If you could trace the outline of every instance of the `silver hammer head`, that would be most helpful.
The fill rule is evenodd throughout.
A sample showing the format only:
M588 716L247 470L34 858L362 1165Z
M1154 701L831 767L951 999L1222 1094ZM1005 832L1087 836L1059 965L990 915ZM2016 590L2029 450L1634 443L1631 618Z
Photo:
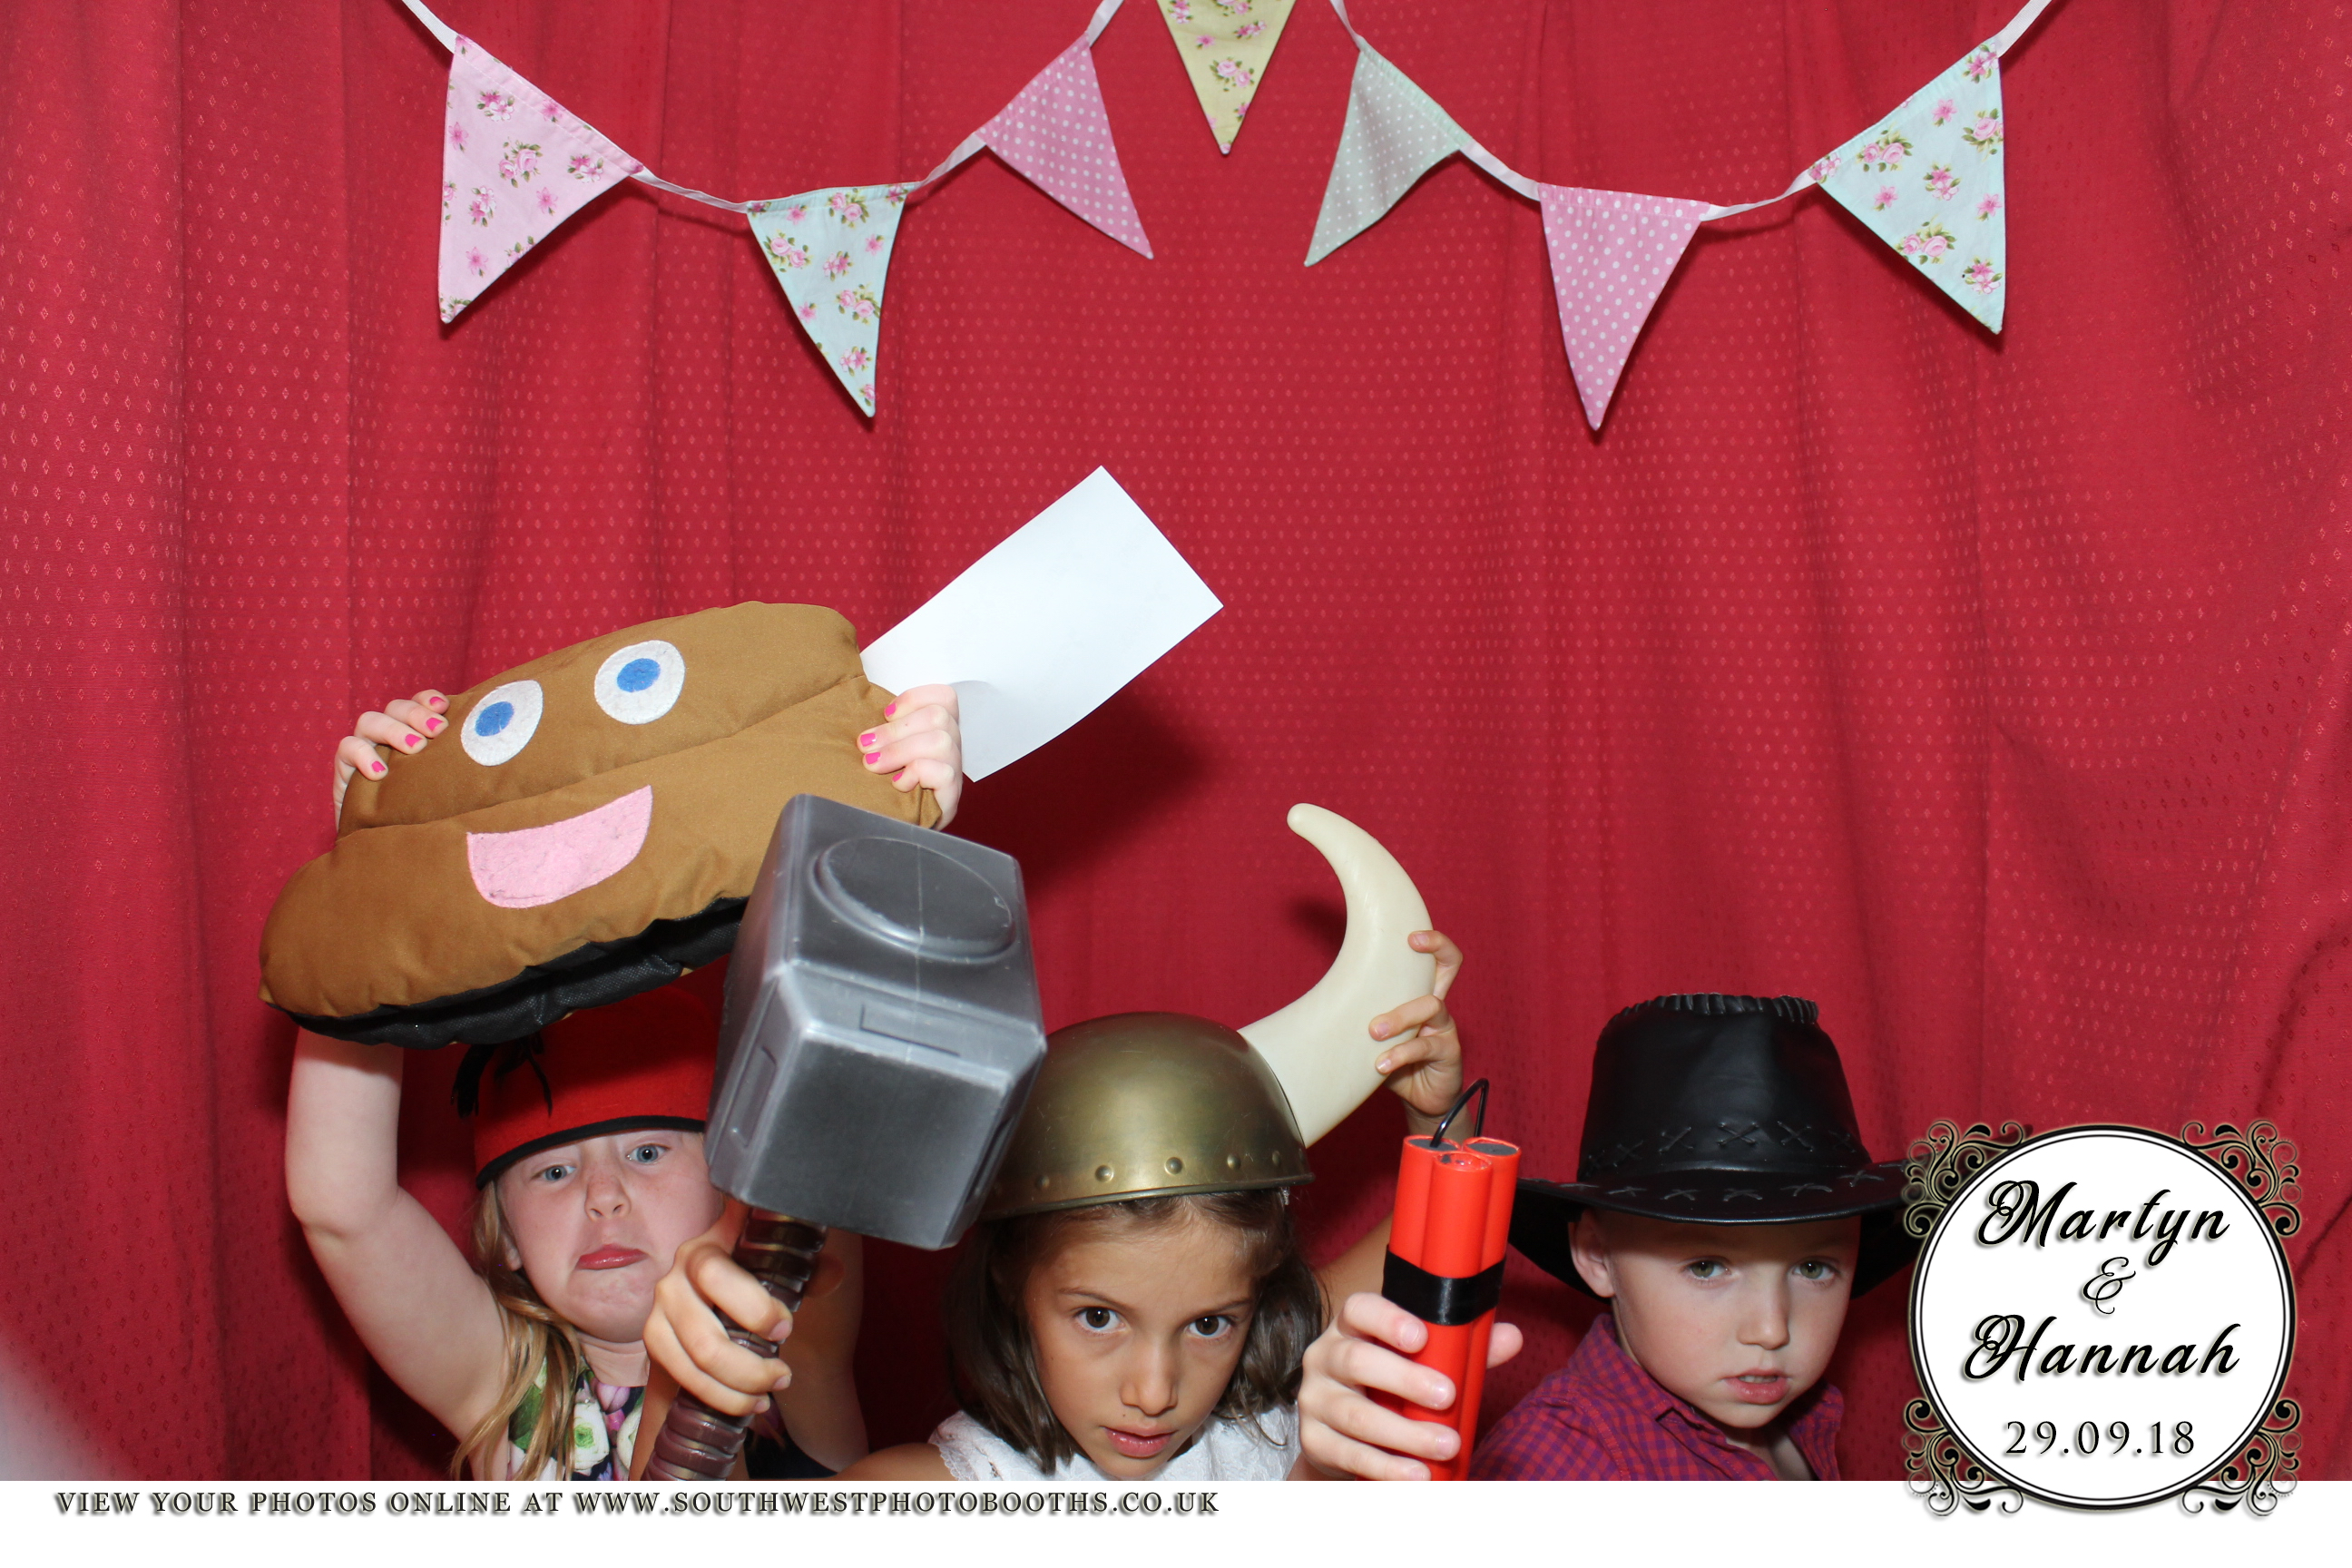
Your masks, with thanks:
M806 794L787 804L746 907L730 973L707 1146L714 1184L756 1207L923 1248L950 1246L971 1221L1022 1110L1045 1047L1019 865L1009 855Z

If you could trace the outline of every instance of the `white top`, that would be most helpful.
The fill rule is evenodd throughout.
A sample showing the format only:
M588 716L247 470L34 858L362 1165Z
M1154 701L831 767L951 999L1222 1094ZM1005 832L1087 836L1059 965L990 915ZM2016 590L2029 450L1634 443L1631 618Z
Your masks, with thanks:
M1295 1410L1286 1407L1255 1418L1213 1419L1199 1438L1150 1479L1156 1481L1280 1480L1287 1478L1297 1454ZM967 1414L960 1411L940 1424L929 1438L952 1477L967 1482L1009 1484L1091 1479L1107 1482L1113 1480L1081 1454L1049 1472Z

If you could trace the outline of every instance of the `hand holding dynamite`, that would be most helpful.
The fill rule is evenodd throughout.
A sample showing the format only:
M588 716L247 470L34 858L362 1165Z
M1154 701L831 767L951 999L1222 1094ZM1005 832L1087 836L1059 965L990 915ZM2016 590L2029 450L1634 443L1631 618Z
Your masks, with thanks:
M1473 1095L1479 1097L1482 1123L1487 1085L1483 1079L1460 1094L1431 1132L1404 1139L1393 1222L1381 1294L1359 1293L1344 1303L1331 1326L1308 1352L1301 1393L1302 1471L1401 1479L1461 1479L1466 1475L1487 1368L1516 1355L1522 1339L1515 1326L1495 1322L1519 1156L1517 1146L1479 1136L1459 1142L1446 1135Z
M1416 1421L1443 1423L1454 1428L1460 1441L1452 1458L1431 1465L1433 1479L1463 1479L1473 1444L1499 1292L1519 1158L1517 1146L1477 1136L1458 1144L1444 1136L1473 1094L1479 1098L1483 1123L1486 1082L1483 1079L1465 1090L1433 1134L1403 1141L1393 1227L1381 1295L1422 1320L1427 1333L1412 1361L1442 1373L1459 1392L1454 1401L1433 1408L1383 1391L1373 1397L1386 1408Z

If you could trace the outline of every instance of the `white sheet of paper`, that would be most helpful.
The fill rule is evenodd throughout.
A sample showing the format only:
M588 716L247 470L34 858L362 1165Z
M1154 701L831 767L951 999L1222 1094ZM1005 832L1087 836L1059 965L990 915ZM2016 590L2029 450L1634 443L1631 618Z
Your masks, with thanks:
M1223 607L1219 600L1106 469L1100 468L995 547L908 617L862 651L867 679L894 692L930 682L958 687L966 776L982 779L1050 741L1101 704Z

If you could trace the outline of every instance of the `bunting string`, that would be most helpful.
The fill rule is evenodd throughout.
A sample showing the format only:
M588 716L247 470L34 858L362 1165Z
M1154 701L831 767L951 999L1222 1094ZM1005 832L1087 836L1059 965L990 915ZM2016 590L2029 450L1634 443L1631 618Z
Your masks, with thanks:
M401 3L452 54L445 134L439 294L441 320L449 323L528 250L601 193L628 178L712 207L744 214L796 318L863 413L876 412L875 374L888 263L907 200L987 149L1079 217L1148 258L1151 251L1117 154L1090 51L1124 0L1100 0L1083 35L920 179L896 184L828 187L777 198L736 202L662 178L431 12L422 0Z
M1736 205L1547 184L1514 171L1469 134L1355 29L1343 0L1330 4L1359 52L1345 123L1305 265L1313 266L1384 216L1426 172L1455 153L1540 209L1566 352L1590 426L1599 429L1634 342L1698 225L1767 207L1818 184L1990 331L2000 331L2005 306L2006 229L2000 59L2039 19L2052 0L2029 0L2008 24L1865 131L1813 162L1776 195Z
M1565 351L1589 426L1600 429L1634 344L1699 225L1759 210L1819 186L1990 331L2001 330L2006 300L2006 189L2000 58L2046 12L2052 0L2027 0L2005 26L1879 120L1799 172L1778 195L1735 204L1545 184L1512 169L1356 30L1343 0L1329 3L1358 53L1340 137L1305 262L1312 267L1385 216L1432 168L1456 154L1539 209ZM737 202L662 178L415 0L400 1L452 55L445 135L439 289L441 320L451 322L523 254L604 191L628 178L709 206L743 214L795 317L859 409L871 416L888 268L907 203L986 149L1076 216L1146 258L1153 255L1117 153L1091 50L1124 0L1099 0L1082 35L926 174L906 183L824 187L782 197ZM1230 153L1297 0L1156 0L1223 155Z

